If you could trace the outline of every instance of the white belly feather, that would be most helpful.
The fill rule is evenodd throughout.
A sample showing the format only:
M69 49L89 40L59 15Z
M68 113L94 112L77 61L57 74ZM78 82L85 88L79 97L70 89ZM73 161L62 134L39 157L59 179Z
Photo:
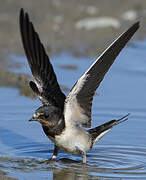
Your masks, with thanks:
M91 146L91 139L90 139L88 134L85 130L80 127L69 128L69 127L65 129L61 135L55 136L55 138L54 143L61 148L70 153L75 154L79 154L79 150L83 151L84 152L88 152L90 150Z

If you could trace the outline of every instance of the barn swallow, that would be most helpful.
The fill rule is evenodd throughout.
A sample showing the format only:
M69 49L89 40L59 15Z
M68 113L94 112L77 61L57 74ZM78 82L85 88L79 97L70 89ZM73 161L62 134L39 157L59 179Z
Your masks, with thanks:
M138 29L139 27L139 22L137 22L131 26L128 30L121 34L95 61L89 68L79 79L72 88L66 98L65 94L61 90L56 77L53 67L42 43L37 32L36 32L32 23L29 18L28 14L22 9L20 11L20 29L22 41L24 49L33 77L33 81L29 82L30 87L33 91L39 98L43 105L37 109L34 113L32 119L29 121L38 121L42 126L44 132L48 137L54 144L54 152L50 160L54 160L57 156L59 149L62 149L69 153L74 154L79 154L82 158L82 162L86 164L86 153L90 151L95 143L109 131L114 126L128 119L128 114L120 119L116 120L112 120L97 127L91 128L91 115L92 103L93 97L97 88L98 88L106 73L109 69L120 52ZM88 127L90 129L84 129Z

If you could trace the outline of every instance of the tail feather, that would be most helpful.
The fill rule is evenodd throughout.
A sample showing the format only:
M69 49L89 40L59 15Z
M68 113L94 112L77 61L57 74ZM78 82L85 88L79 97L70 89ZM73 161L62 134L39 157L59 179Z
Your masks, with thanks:
M94 145L96 141L97 141L102 137L114 126L127 120L128 120L128 118L129 114L128 114L123 117L117 120L112 120L99 126L88 130L88 132L91 136L93 143Z

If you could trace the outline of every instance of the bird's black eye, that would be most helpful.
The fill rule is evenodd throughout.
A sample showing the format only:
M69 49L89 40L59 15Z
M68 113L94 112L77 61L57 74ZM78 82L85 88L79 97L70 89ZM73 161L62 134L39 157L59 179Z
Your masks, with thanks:
M37 118L41 119L44 119L44 115L41 115Z
M47 118L49 118L49 114L45 113L44 112L44 117Z

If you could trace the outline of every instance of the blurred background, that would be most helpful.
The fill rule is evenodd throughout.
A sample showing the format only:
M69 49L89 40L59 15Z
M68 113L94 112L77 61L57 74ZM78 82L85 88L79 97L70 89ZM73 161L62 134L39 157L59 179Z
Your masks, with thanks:
M27 0L24 1L20 0L7 0L1 1L0 12L0 24L1 29L0 34L1 54L8 53L23 53L21 45L19 30L19 12L22 7L28 12L34 24L42 39L49 54L54 54L58 53L62 51L68 51L76 55L81 55L94 56L112 41L114 37L124 30L128 26L137 20L141 20L141 28L139 32L139 38L143 39L146 31L145 25L146 19L146 0L109 0L111 1L103 0L105 1L99 0L70 0L72 1L64 0L45 0L41 1Z
M140 29L134 38L141 40L145 39L146 27L146 0L109 0L111 1L103 0L74 0L70 1L66 0L43 0L43 2L38 0L24 0L26 1L18 0L7 0L3 1L1 0L0 13L0 68L3 67L7 69L8 67L19 66L19 63L13 62L10 57L12 55L24 55L24 53L21 41L19 29L19 16L20 8L24 8L24 10L28 12L33 23L38 32L43 43L46 49L50 56L54 55L58 55L63 52L66 52L74 56L79 57L95 57L100 53L122 32L133 23L140 19L141 23L141 27ZM1 79L0 84L8 85L12 84L16 87L15 81L13 76L13 82L6 83L7 79L6 78L10 79L12 76L1 68ZM20 80L24 81L25 77L20 77ZM3 77L5 77L4 81L3 83Z
M52 179L56 180L61 179L65 180L100 179L146 179L146 135L146 94L146 49L146 0L42 0L0 0L0 103L0 179L9 176L20 179L32 179L39 180ZM41 161L50 157L53 151L53 144L44 135L40 125L36 123L29 124L27 120L30 119L34 111L40 106L40 102L35 99L29 99L35 97L28 85L31 75L24 52L19 31L19 14L21 7L28 13L30 18L43 43L52 63L62 89L66 95L76 81L94 61L99 55L104 50L124 31L128 29L135 21L140 21L141 26L132 39L120 54L105 78L94 98L93 109L93 125L94 127L110 120L122 117L128 113L131 113L128 121L115 127L112 131L99 142L87 156L88 163L86 168L80 163L81 158L77 156L73 156L62 151L59 155L58 160L55 164L41 164ZM58 161L63 157L74 161Z

